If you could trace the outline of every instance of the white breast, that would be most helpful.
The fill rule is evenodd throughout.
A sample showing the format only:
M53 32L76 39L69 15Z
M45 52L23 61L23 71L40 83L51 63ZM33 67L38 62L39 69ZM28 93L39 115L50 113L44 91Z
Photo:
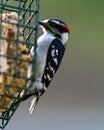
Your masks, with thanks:
M43 75L46 62L47 55L48 49L50 45L54 38L55 40L55 38L52 34L48 33L44 33L43 35L38 38L37 43L37 69L36 78L37 80L41 80L41 79ZM33 56L33 52L32 50L32 54Z

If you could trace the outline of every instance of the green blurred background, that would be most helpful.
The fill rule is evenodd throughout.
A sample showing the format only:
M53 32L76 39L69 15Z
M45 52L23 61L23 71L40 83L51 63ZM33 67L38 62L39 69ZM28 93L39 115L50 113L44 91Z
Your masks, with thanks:
M42 96L38 105L36 109L30 117L28 111L30 103L30 99L20 105L20 106L13 116L5 130L17 130L22 129L27 130L31 129L41 130L104 130L104 56L103 58L104 52L104 35L103 37L104 31L104 1L102 0L44 0L40 0L40 19L53 18L61 19L67 23L71 29L70 38L67 44L67 47L63 62L57 74L46 93Z

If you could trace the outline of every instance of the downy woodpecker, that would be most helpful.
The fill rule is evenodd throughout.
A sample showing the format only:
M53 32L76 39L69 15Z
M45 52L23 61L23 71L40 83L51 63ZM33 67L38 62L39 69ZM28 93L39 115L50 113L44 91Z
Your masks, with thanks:
M70 30L67 24L66 25L63 21L56 19L45 19L47 20L39 21L40 26L41 26L43 31L43 35L40 36L37 41L37 47L36 54L37 52L36 69L37 67L36 74L36 80L33 84L29 86L29 90L24 97L23 100L25 100L31 96L34 96L29 110L31 114L35 107L38 101L40 96L45 92L53 78L58 69L60 65L65 51L66 43L68 41L68 37L70 32ZM31 56L34 56L34 47L32 47L30 53Z

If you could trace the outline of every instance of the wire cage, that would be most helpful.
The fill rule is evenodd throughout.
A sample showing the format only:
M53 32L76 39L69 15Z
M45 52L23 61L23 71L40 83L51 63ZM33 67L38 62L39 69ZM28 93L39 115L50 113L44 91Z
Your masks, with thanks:
M29 53L31 46L34 46L34 50L35 52L38 33L38 29L39 9L39 0L0 0L0 128L2 128L2 129L6 126L10 119L13 115L15 111L18 107L20 103L19 94L24 90L26 90L26 85L29 80L34 81L35 79L35 74L36 68L35 64L36 60L36 53L34 53L34 57L29 56ZM29 74L29 65L30 67L32 63L32 74ZM18 101L17 105L14 103Z

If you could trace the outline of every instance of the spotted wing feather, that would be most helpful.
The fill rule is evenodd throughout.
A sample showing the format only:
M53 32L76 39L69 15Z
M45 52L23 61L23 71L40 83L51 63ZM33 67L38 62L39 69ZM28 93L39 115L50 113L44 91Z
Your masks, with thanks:
M42 77L42 82L46 88L48 87L50 83L54 76L54 75L57 71L60 65L65 51L65 46L62 44L61 39L60 41L57 37L56 39L54 39L49 47L48 54L47 55L46 64L43 76Z

